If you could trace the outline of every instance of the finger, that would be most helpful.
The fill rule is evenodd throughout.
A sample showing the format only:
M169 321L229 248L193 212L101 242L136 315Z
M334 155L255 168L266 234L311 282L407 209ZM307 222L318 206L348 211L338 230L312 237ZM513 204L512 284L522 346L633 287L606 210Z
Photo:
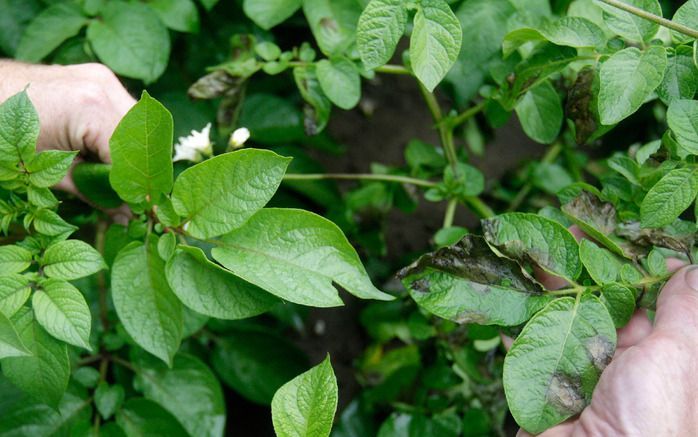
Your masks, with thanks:
M576 417L566 421L547 430L540 434L537 434L536 437L564 437L572 435L577 421ZM533 437L533 435L522 429L520 429L515 437Z
M655 323L655 330L669 332L674 334L685 335L689 337L695 337L698 333L698 266L691 265L682 268L674 274L662 289L657 300Z
M652 325L647 315L646 310L642 309L636 311L628 323L622 328L618 330L618 337L616 353L621 353L626 349L639 343L652 333Z
M504 347L508 351L511 347L513 343L514 339L511 337L502 333L500 333L500 338Z

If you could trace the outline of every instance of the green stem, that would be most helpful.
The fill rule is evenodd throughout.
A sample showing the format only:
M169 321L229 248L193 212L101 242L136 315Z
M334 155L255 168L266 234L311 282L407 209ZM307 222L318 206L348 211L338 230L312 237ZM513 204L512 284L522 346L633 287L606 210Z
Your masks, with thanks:
M444 228L451 227L453 224L456 208L458 203L456 198L452 198L454 199L450 199L447 205L443 223L442 227Z
M518 209L528 195L532 188L532 182L527 182L517 194L516 196L509 206L506 212L510 212ZM540 163L552 163L559 155L562 150L562 145L559 143L555 143L546 153L542 159Z
M448 161L455 170L455 168L457 161L457 156L453 139L452 129L451 129L443 123L443 114L436 98L434 94L430 92L420 83L419 84L420 90L427 106L438 129L440 136L441 143Z
M454 117L445 121L452 128L454 128L465 122L483 110L485 106L485 102L481 102L471 107Z
M437 183L425 180L405 176L395 175L371 174L352 174L338 173L298 174L288 173L284 176L284 180L315 180L330 179L353 180L367 180L402 183L430 188L435 187Z
M476 213L479 217L484 218L490 218L495 216L496 214L491 208L478 197L474 196L465 197L465 201L469 208Z
M642 18L653 22L691 37L698 39L698 30L693 29L691 28L656 15L644 10L620 1L618 0L600 0L607 4Z
M577 295L587 290L592 292L601 290L602 286L598 285L585 286L583 285L575 284L574 286L562 289L545 291L545 294L552 295ZM672 272L663 276L651 276L645 277L640 281L630 286L636 288L644 287L644 286L666 281L672 276Z
M413 73L404 66L398 65L387 64L380 67L375 68L374 72L381 73L389 74L404 75L410 75Z
M99 314L102 327L105 332L109 330L108 308L107 301L107 288L105 270L100 270L97 274L96 279L98 291L98 300ZM103 256L105 247L105 235L107 227L106 221L100 219L97 224L96 228L95 245L96 250Z

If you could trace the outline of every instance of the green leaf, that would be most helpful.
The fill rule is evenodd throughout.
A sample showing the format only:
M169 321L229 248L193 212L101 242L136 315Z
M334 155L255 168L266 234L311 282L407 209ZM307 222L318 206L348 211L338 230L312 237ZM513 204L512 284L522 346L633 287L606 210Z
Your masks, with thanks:
M224 266L243 279L281 298L298 304L321 307L339 306L343 304L332 284L336 283L355 296L365 299L392 300L393 297L380 291L373 286L357 254L342 232L335 224L320 216L303 210L270 208L259 210L246 224L223 237L222 244L212 250L213 257Z
M642 227L658 228L670 224L685 210L689 207L698 194L698 169L689 167L672 170L667 174L649 190L642 202L640 212Z
M142 398L132 398L125 402L123 406L116 414L116 422L128 436L176 437L188 437L188 433L171 414L156 403Z
M499 258L490 249L482 237L469 235L454 245L423 256L413 265L399 273L403 283L419 306L440 317L459 323L474 323L485 325L517 326L523 323L549 302L551 298L542 294L540 287L522 273L520 266L511 260Z
M354 0L303 0L303 10L309 25L321 51L327 55L339 55L344 53L355 40L357 22L362 11L361 5Z
M685 155L687 154L698 155L698 101L692 100L681 99L672 101L667 112L667 122L681 148L680 154Z
M154 10L141 3L107 2L102 12L101 19L91 20L87 30L87 38L99 59L120 75L142 80L147 83L154 82L164 71L169 59L170 51L170 39L167 29Z
M58 204L58 200L53 194L50 189L46 188L41 188L31 185L27 186L27 194L28 200L31 204L36 206L40 208L55 208Z
M588 239L583 239L580 243L580 258L589 274L596 283L601 285L613 282L618 279L622 265L620 261L608 250L599 247Z
M198 238L211 238L227 233L239 227L270 200L280 184L290 159L278 155L270 151L255 149L245 149L218 156L191 167L180 174L175 183L172 195L172 203L175 211L186 220L185 228L187 233Z
M110 385L103 381L97 386L97 387L94 393L94 402L96 407L103 419L107 420L113 415L123 402L125 397L124 387L118 384L114 385Z
M258 328L249 327L234 330L215 344L212 355L212 365L224 383L241 395L253 402L267 405L271 403L274 393L286 382L308 368L307 357L288 339L262 330Z
M546 40L557 45L584 48L589 47L591 48L599 46L604 43L606 39L601 28L592 22L584 18L568 16L555 21L547 22L539 28L532 28L528 27L520 28L508 33L505 37L502 44L502 50L504 57L507 57L523 44L532 41L541 41Z
M0 359L11 357L19 357L30 356L32 353L23 342L12 321L7 316L0 312Z
M110 140L111 159L113 163L110 175L111 185L121 198L128 202L138 203L147 200L156 202L160 195L171 190L173 182L172 149L173 129L172 117L165 107L144 91L139 102L130 109L117 126Z
M26 91L21 91L0 104L0 161L12 164L16 164L22 161L28 161L33 157L39 133L39 121L37 112L28 97Z
M155 11L164 24L169 28L181 32L186 32L195 33L199 31L199 16L196 6L192 0L151 0L146 4Z
M617 240L613 235L617 224L616 211L612 204L602 202L597 196L586 191L581 191L577 196L562 206L562 211L583 231L590 237L618 255L625 257L629 257L624 251Z
M550 303L530 320L514 342L504 361L504 388L510 410L519 425L530 433L537 434L580 412L590 402L593 390L601 373L613 356L616 344L616 333L614 324L604 305L594 295L586 294L576 300L570 297L559 298Z
M9 57L15 56L17 46L25 29L35 16L43 9L44 5L37 0L31 0L20 2L13 0L0 0L0 10L4 11L0 16L0 49Z
M157 251L157 238L151 234L145 244L138 242L132 242L121 250L115 259L112 270L112 297L117 314L127 332L139 346L171 365L173 357L179 347L182 336L182 306L167 284L164 269L165 265Z
M392 58L398 42L405 31L408 16L406 8L402 0L371 0L360 15L357 28L357 46L365 69L372 69L384 65Z
M598 100L598 106L601 124L610 125L617 123L635 112L650 96L655 89L661 84L667 63L666 51L664 47L658 46L651 46L643 52L633 47L627 48L615 53L601 65L600 74L600 86Z
M574 282L581 272L582 266L579 256L578 245L573 235L559 223L537 215L528 213L507 213L482 221L483 231L487 241L506 256L521 261L532 261L546 271Z
M243 5L243 10L246 16L263 29L267 30L281 23L293 15L301 6L303 0L244 0Z
M16 274L7 274L0 277L0 312L7 317L11 317L22 307L29 297L31 293L30 281L28 277Z
M653 21L643 18L597 0L595 4L603 9L603 18L604 22L612 31L625 38L632 41L639 42L648 41L652 39L659 29L659 25ZM662 16L661 6L657 0L624 0L624 3L637 7L658 16Z
M176 235L172 232L167 232L161 236L158 242L158 253L163 260L166 261L170 260L175 253L175 251L177 244L177 239Z
M47 209L40 209L35 212L33 223L37 232L50 236L59 236L66 237L78 229L78 228L62 219L58 214L51 210Z
M104 164L83 162L78 164L73 168L72 177L75 184L79 192L95 205L99 207L110 209L119 207L122 203L122 201L110 185L109 176L112 166Z
M613 321L616 328L621 328L627 324L635 311L635 295L631 289L618 283L608 283L603 286L601 291L600 300L606 307Z
M531 138L539 143L548 144L554 141L557 137L563 122L563 113L561 100L556 90L548 80L527 91L515 107L515 110L525 133Z
M452 67L458 57L462 40L462 32L460 23L445 0L422 0L419 4L414 20L414 25L411 36L409 53L413 71L422 84L431 92L441 81Z
M698 70L693 63L692 56L692 50L686 46L678 46L675 52L669 54L667 66L662 82L657 89L657 93L663 102L668 105L673 101L679 99L692 99L698 89Z
M34 320L32 310L24 306L12 319L22 341L30 352L32 356L6 358L1 361L3 374L16 386L39 401L54 407L58 405L67 387L70 375L70 362L66 344L55 339L45 332L41 326Z
M79 240L66 240L49 246L44 253L41 262L44 272L48 277L66 280L73 280L88 276L106 267L106 265L100 254L91 245Z
M78 289L66 282L54 279L50 279L41 283L40 287L42 291L36 291L32 298L32 305L36 321L51 335L55 338L76 346L92 351L89 341L91 326L91 313L83 295Z
M681 24L690 28L695 28L696 21L698 17L698 0L688 0L678 8L671 20L676 23ZM678 43L689 43L693 38L682 33L672 30L671 33L673 40Z
M293 69L294 79L301 95L307 104L304 109L304 128L307 135L315 135L324 129L328 122L331 110L331 102L324 93L319 82L316 71L316 67L314 65L305 67L297 67Z
M332 102L339 107L346 110L353 108L359 101L361 94L361 86L359 73L356 66L349 60L343 57L338 57L330 60L324 59L318 62L316 68L318 80L323 91Z
M211 437L223 435L226 417L223 395L219 382L211 371L204 363L194 356L180 353L174 360L172 368L168 368L154 359L144 355L135 361L137 372L141 377L144 396L156 402L170 412L184 427L191 435Z
M32 261L32 253L28 250L22 247L14 245L5 245L0 247L0 276L3 276L15 273L19 273L27 269L30 265Z
M37 62L43 59L66 40L78 34L81 28L87 24L88 18L83 15L79 6L73 3L66 2L51 5L34 18L25 30L20 40L15 57L20 60L31 62Z
M328 355L323 362L298 376L281 387L276 393L272 401L272 419L275 431L278 437L327 437L330 433L338 401L338 393L337 382Z
M252 317L263 313L281 301L258 287L248 283L208 260L202 250L194 247L180 246L167 264L166 269L167 280L172 290L184 305L201 314L222 319L232 320Z
M663 276L668 274L667 264L667 260L657 248L653 248L648 255L646 259L648 271L651 275L656 276Z

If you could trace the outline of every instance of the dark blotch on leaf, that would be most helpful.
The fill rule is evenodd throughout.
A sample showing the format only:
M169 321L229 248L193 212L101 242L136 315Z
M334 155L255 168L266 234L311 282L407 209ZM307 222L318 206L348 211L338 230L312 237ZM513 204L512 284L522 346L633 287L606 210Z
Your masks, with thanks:
M582 411L586 405L580 382L571 378L567 375L560 373L556 373L552 377L546 396L548 401L558 410L566 414L573 415Z
M426 278L422 278L412 282L410 286L412 290L413 290L424 293L428 293L430 290L429 291L430 284L428 279Z
M595 368L596 367L601 373L610 362L615 351L615 345L608 339L602 336L598 335L586 341L585 347L588 355Z
M615 231L617 223L616 212L615 208L611 203L603 202L596 196L586 191L582 191L576 198L562 206L561 209L567 214L581 221L589 224L605 235L610 235Z
M624 237L634 244L645 247L659 246L688 254L695 243L696 234L694 225L689 222L682 222L661 228L642 228L640 222L634 221L621 223L617 231L618 235Z
M593 108L593 86L595 73L591 67L587 67L580 71L575 82L568 92L567 101L565 107L565 112L568 118L574 122L576 133L576 142L583 145L587 140L597 129L597 118Z
M456 322L460 324L464 324L473 323L481 325L485 325L489 323L489 319L487 315L480 312L474 311L463 311L456 316Z

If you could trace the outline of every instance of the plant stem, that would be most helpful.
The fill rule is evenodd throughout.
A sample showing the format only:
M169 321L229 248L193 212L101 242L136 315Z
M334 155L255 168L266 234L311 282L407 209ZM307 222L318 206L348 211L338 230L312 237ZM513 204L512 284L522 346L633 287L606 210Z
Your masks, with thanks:
M409 184L431 188L437 185L437 183L429 181L406 176L394 175L372 174L352 174L338 173L298 174L288 173L284 176L284 180L314 180L331 179L354 180L369 180Z
M599 291L602 287L599 285L584 286L584 285L575 284L574 286L562 289L545 291L545 294L552 295L567 295L580 294L587 290L592 291ZM631 285L634 288L642 287L660 282L667 281L672 276L672 272L663 276L647 276L638 282Z
M413 73L404 66L398 65L387 64L380 67L377 67L374 71L378 73L394 74L401 75L410 75Z
M653 22L691 37L698 39L698 30L693 29L691 28L656 15L644 10L618 0L601 0L602 2L642 18Z
M532 187L532 182L527 182L517 194L515 198L512 201L507 210L507 213L518 209L528 195ZM562 150L562 145L559 143L555 143L546 153L540 162L549 164L554 161L559 155Z
M483 110L485 106L485 102L481 102L471 107L454 117L446 120L450 127L454 128L465 122Z
M436 98L434 94L430 92L420 83L419 84L420 90L439 132L441 143L448 161L455 170L455 168L457 161L457 156L453 139L452 128L450 128L443 123L443 114Z
M109 331L108 309L107 302L107 290L106 279L104 270L100 270L97 274L96 278L99 296L99 311L100 319L104 332ZM105 235L107 227L106 220L100 219L97 223L95 241L95 248L102 256L104 255L105 241Z
M125 367L135 373L137 372L137 370L133 365L132 363L119 357L114 355L110 355L109 359L115 363L116 363L124 367Z
M456 208L458 203L457 199L453 198L448 201L442 227L444 228L451 227L453 224Z
M491 208L478 197L474 196L469 196L464 199L470 209L472 210L482 218L490 218L495 216L496 214Z

